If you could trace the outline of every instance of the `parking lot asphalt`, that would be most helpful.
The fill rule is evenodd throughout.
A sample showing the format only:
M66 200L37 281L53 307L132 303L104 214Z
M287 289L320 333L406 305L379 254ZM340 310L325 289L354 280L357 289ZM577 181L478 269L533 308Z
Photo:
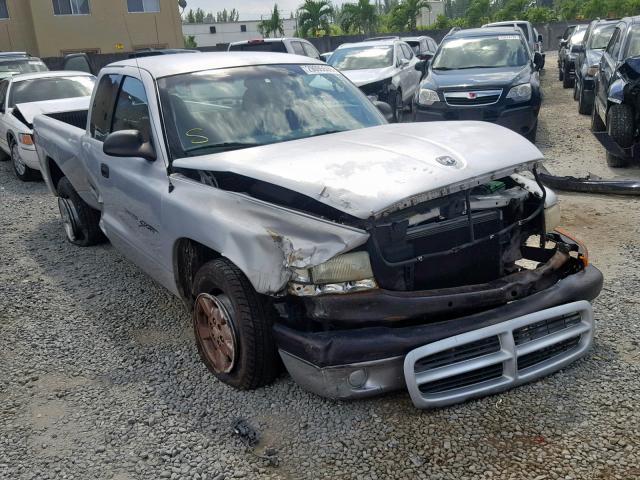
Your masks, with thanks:
M404 391L368 401L334 402L306 393L285 374L268 388L247 392L234 391L210 375L197 356L189 316L180 302L146 277L108 244L82 250L64 241L55 201L42 183L21 183L15 178L7 162L0 164L0 479L150 479L167 478L219 480L225 478L272 479L623 479L640 478L640 313L638 291L640 200L575 194L560 194L564 225L589 244L592 261L606 273L605 289L595 304L597 327L595 347L587 357L555 375L506 393L439 410L417 411ZM539 145L549 159L548 168L559 174L627 175L607 169L603 152L589 132L589 117L579 116L570 91L562 90L551 56L543 80L545 98L540 120ZM250 447L231 430L233 420L243 418L261 435L257 447Z

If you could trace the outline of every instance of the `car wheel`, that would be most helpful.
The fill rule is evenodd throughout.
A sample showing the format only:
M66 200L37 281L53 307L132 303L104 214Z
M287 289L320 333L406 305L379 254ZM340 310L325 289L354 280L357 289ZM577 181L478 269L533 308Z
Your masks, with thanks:
M623 104L614 104L609 109L607 116L607 131L609 135L618 145L624 149L631 147L634 142L634 117L633 110L629 105ZM628 159L613 155L607 152L607 162L610 167L624 167L628 165Z
M195 297L193 313L193 324L197 347L202 360L207 367L220 381L241 390L255 389L271 383L279 373L279 364L276 346L272 331L272 314L266 307L264 301L254 289L244 274L231 262L225 258L218 258L203 265L195 276L193 290Z
M561 66L557 67L559 68L559 73L558 78L559 76L559 81L563 81L564 74L563 76L563 70Z
M106 239L99 226L100 217L100 213L89 206L77 193L68 179L64 176L58 183L57 187L58 199L58 204L64 228L68 241L76 245L84 247L91 246L102 242Z
M573 79L570 78L569 72L569 68L565 65L563 69L563 88L568 89L566 88L571 88L573 85Z
M36 180L38 177L38 173L36 170L32 169L25 164L21 157L19 145L14 141L10 146L11 152L10 156L13 168L17 178L24 182Z
M589 100L585 98L584 91L581 87L579 90L578 103L578 110L580 114L587 115L591 114L593 110L593 101L589 101Z
M577 80L574 80L573 95L574 102L575 101L577 101L579 93L578 92L578 84Z
M394 113L394 123L400 123L403 121L404 113L404 105L402 97L402 93L399 89L395 94L393 100L392 106Z
M594 102L593 110L592 108L591 127L591 131L594 132L600 132L605 131L606 127L600 116Z

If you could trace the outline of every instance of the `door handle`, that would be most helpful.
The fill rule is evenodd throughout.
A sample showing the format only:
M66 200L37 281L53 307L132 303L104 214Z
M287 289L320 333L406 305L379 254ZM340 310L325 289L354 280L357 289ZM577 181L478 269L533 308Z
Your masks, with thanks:
M105 178L109 178L109 168L106 164L102 163L100 166L101 175Z

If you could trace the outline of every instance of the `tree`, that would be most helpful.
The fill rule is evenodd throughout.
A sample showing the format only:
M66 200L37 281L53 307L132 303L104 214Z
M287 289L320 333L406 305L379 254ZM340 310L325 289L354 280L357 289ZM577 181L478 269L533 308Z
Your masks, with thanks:
M269 38L271 33L278 34L282 37L284 35L283 20L280 15L277 4L275 4L273 11L270 18L261 21L258 25L258 30L264 37Z
M184 36L184 40L185 48L195 48L197 47L197 43L195 39L195 36L189 35L191 36Z
M210 12L208 12L204 19L204 23L210 24L215 22L215 19L212 13Z
M186 22L191 24L196 22L194 13L192 9L190 9L188 13L186 18Z
M346 32L354 31L358 33L363 33L368 34L375 31L378 24L378 16L375 5L370 4L369 0L358 0L358 3L354 4L348 3L343 5L341 22L340 27Z
M476 27L481 25L490 21L490 16L491 0L472 0L472 1L466 13L466 23L471 27Z
M216 21L221 23L232 22L237 22L239 19L239 13L234 7L230 12L225 9L216 13Z
M525 19L532 23L545 23L554 21L558 20L554 12L551 8L545 7L533 7L526 10L525 15Z
M416 30L417 18L421 15L422 9L427 9L431 12L431 7L426 0L404 0L403 2L397 5L392 9L391 14L390 25L397 30L405 30L414 31Z
M195 23L202 24L200 23L204 23L205 13L201 8L198 8L195 13L194 18L195 16Z
M584 17L589 19L594 18L607 18L609 11L609 2L605 0L588 0L582 7L582 14Z
M580 9L581 5L578 0L561 0L558 5L558 12L561 19L570 21L575 20L578 16Z
M325 35L330 33L330 22L334 12L331 3L327 0L305 0L305 2L298 10L298 28L301 36L305 37L310 35L314 36L318 36L323 33Z

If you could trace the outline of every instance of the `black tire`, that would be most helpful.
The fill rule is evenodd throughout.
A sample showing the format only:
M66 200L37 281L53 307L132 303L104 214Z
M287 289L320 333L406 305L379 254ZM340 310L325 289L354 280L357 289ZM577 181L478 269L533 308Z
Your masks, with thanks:
M10 144L11 155L10 156L14 172L17 178L24 182L27 182L36 180L40 178L39 172L27 166L22 160L20 154L20 150L18 144L13 140Z
M210 371L222 382L241 390L255 389L272 383L279 373L280 368L275 341L272 334L273 314L242 272L226 258L219 258L204 264L196 274L193 285L193 291L196 302L194 306L194 331L198 350L202 360ZM235 336L233 366L227 373L216 371L215 363L207 352L206 337L199 331L196 318L198 295L207 294L222 300L230 314L231 322Z
M577 101L578 99L578 83L577 78L575 81L574 79L573 93L573 97L574 101Z
M559 72L558 77L559 81L563 81L564 76L563 74L563 70L560 66L559 64Z
M563 88L567 89L573 87L574 80L570 77L569 70L566 65L563 68Z
M597 108L595 106L595 102L592 110L591 123L591 131L594 132L600 132L605 131L606 127L598 112Z
M64 176L58 183L57 187L58 199L58 203L65 230L66 236L69 242L79 246L86 247L98 244L104 242L105 238L99 226L100 217L100 213L89 206L77 193L68 179Z
M535 144L536 141L538 124L536 121L536 123L529 133L528 132L525 136L530 142Z
M393 99L391 105L394 113L393 116L393 123L402 123L404 116L404 105L401 91L397 90L393 96Z
M10 159L10 155L5 152L5 151L0 148L0 161L7 161Z
M586 99L584 95L584 91L581 87L579 90L578 105L578 109L579 113L583 115L587 115L591 114L594 108L593 102Z
M634 142L634 114L633 110L629 105L623 104L613 104L609 109L607 116L607 131L610 137L621 147L626 149L632 146ZM628 159L613 155L607 152L607 164L611 167L618 168L628 166Z

